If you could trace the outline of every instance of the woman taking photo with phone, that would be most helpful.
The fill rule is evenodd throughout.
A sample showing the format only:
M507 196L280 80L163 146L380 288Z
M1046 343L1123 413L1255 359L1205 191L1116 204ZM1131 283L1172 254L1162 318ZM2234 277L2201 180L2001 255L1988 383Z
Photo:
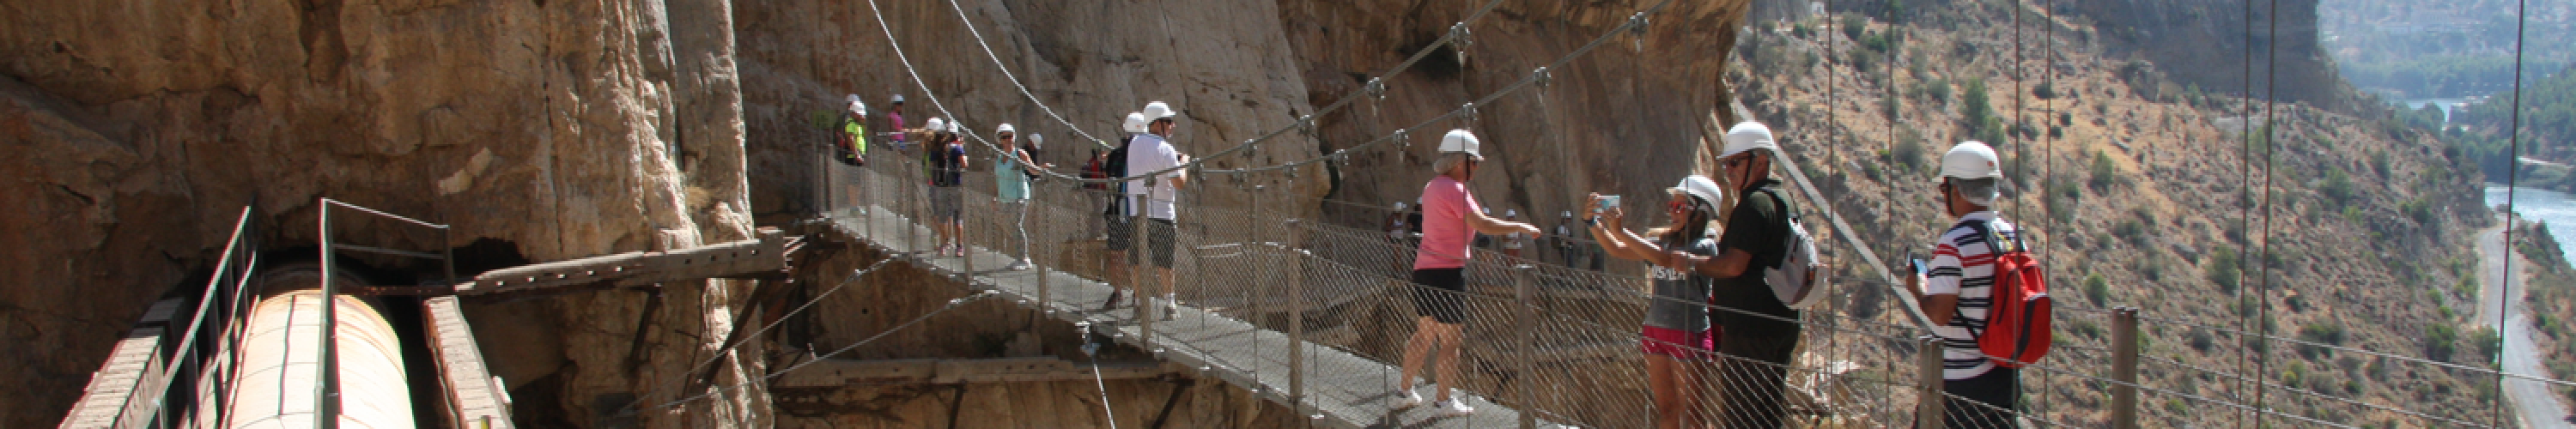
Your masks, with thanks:
M1624 228L1624 211L1598 194L1591 194L1588 221L1607 255L1614 258L1647 262L1651 267L1650 297L1643 323L1641 351L1646 355L1650 390L1654 393L1657 428L1705 427L1708 419L1698 408L1703 369L1714 356L1716 332L1705 313L1715 279L1684 267L1687 261L1675 257L1668 249L1703 256L1717 255L1717 234L1710 228L1718 202L1723 201L1721 188L1707 177L1692 174L1670 189L1666 212L1671 223L1640 236Z

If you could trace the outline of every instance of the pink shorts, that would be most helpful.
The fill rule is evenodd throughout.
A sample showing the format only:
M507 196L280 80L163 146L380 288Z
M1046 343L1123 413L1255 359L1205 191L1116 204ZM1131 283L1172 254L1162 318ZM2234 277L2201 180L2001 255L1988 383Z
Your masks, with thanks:
M1647 326L1642 328L1641 351L1646 354L1667 356L1682 360L1708 360L1714 357L1712 351L1716 349L1716 339L1720 331L1714 328L1708 331L1692 332L1666 328Z

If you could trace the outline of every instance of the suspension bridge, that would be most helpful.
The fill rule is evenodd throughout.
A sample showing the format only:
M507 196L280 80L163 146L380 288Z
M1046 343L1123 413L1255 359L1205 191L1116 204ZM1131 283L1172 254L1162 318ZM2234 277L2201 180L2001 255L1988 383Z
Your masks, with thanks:
M1394 404L1403 336L1412 328L1411 296L1428 292L1404 280L1412 249L1379 231L1302 218L1291 208L1338 204L1351 211L1385 210L1338 201L1315 201L1255 188L1247 205L1212 204L1181 191L1177 309L1167 318L1138 306L1103 308L1117 270L1145 279L1143 266L1109 266L1099 257L1108 232L1098 204L1109 197L1078 188L1085 180L1047 171L1023 217L991 198L989 178L967 183L966 256L937 256L920 166L898 156L876 157L868 168L822 167L836 176L815 187L828 204L820 234L866 246L893 262L951 277L969 299L1004 299L1209 379L1224 381L1331 427L1641 427L1652 411L1637 328L1649 297L1637 276L1480 252L1469 268L1467 342L1454 385L1478 412L1451 416ZM813 240L767 230L754 239L701 246L668 239L659 249L510 268L415 286L377 286L339 280L326 255L305 279L262 275L258 226L246 208L203 294L157 302L119 343L61 425L65 427L303 427L351 421L410 421L416 413L436 413L457 426L511 427L509 396L487 368L460 302L649 287L660 282L712 278L755 279L774 292ZM2450 386L2492 380L2570 388L2576 383L2417 356L2285 337L2131 308L2063 306L2059 326L2095 326L2105 332L2059 344L2055 356L2023 370L2024 402L2000 427L2358 426L2372 421L2402 426L2512 427L2540 423L2509 419L2492 408L2430 399L2403 404L2385 398L2458 395ZM1755 362L1731 356L1690 363L1707 390L1769 395L1768 409L1731 409L1711 393L1694 405L1722 425L1769 413L1801 427L1904 427L1956 400L1940 392L1938 345L1924 338L1923 317L1891 284L1893 278L1791 161L1786 163L1806 207L1821 207L1841 244L1825 249L1879 275L1841 281L1827 307L1799 317L1801 351L1789 362ZM1231 170L1204 170L1200 162L1239 154L1264 141L1312 128L1315 118L1387 91L1380 78L1288 126L1163 173L1263 174L1341 158L1352 151L1410 140L1405 132L1464 117L1517 91L1548 86L1549 72L1624 34L1647 31L1660 2L1570 53L1445 114L1312 159ZM2360 357L2397 395L2365 396L2349 387L2286 381L2259 366L2252 372L2153 352L2146 343L2177 344L2198 336L2225 337L2248 347L2315 350ZM818 359L757 376L778 386L833 386L910 371L891 366ZM330 242L331 211L439 231L446 226L324 199L324 255L355 253L453 263L448 254ZM401 367L400 353L386 346L403 341L427 342L438 374L435 398L414 398L370 368ZM370 296L421 296L421 338L399 339ZM1501 3L1495 0L1385 74L1400 73L1442 45L1464 43L1469 25ZM1073 373L1098 379L1160 374L1164 369L1095 364ZM896 52L912 82L944 117L959 118L926 85L898 44ZM1779 385L1748 382L1721 361L1788 374ZM1010 76L1022 95L1067 129L1082 130ZM689 402L724 390L698 383ZM989 152L998 147L977 134L964 135ZM998 269L1025 257L1032 270ZM1009 73L988 44L983 55ZM1724 303L1688 303L1727 313Z

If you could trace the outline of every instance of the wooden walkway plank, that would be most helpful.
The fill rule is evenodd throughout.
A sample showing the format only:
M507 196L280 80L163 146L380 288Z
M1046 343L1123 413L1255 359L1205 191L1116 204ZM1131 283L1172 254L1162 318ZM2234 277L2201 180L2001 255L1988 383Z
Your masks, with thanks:
M1047 311L1053 317L1071 323L1087 323L1125 344L1157 352L1158 357L1249 390L1259 396L1315 416L1321 424L1338 427L1516 427L1520 413L1475 393L1465 396L1476 413L1458 417L1436 417L1429 405L1393 411L1395 381L1399 368L1331 347L1308 343L1296 351L1305 354L1307 399L1301 405L1286 396L1291 382L1287 335L1199 308L1182 306L1171 321L1156 321L1150 345L1141 340L1131 307L1100 311L1112 288L1101 282L1050 269L1015 271L996 270L1017 258L980 247L971 248L968 257L932 257L910 246L917 235L925 245L932 241L929 230L880 208L871 208L864 216L840 211L833 220L837 228L876 249L894 254L918 256L916 266L953 277L971 265L976 270L968 287L999 292L1022 305ZM1038 277L1047 276L1049 302L1038 302ZM1430 396L1428 384L1417 387Z
M461 427L486 428L484 421L488 417L490 429L512 428L509 402L499 380L491 375L470 324L463 314L457 296L433 297L424 302L424 316L429 327L427 340L433 352L441 383L445 390L449 421Z

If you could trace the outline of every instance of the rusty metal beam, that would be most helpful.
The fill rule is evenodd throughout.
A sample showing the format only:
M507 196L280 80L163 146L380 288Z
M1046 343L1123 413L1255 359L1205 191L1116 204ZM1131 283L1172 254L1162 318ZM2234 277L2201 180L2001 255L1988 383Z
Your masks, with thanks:
M474 281L455 286L457 295L489 295L548 289L591 289L620 286L646 286L659 283L718 278L773 278L781 275L788 266L786 247L791 238L774 228L761 228L758 238L669 251L631 252L570 260L534 264L491 271L475 277Z

